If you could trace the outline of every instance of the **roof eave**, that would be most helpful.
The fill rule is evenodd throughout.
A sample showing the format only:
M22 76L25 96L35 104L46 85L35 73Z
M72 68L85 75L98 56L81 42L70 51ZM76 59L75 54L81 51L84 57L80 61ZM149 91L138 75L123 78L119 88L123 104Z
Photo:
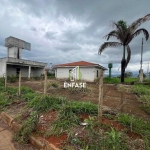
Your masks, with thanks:
M79 66L82 67L96 67L100 68L104 70L108 70L108 69L99 65L90 65L92 66L88 65L90 66ZM52 69L61 68L70 68L71 67L72 68L77 66L55 66L51 68L54 68Z

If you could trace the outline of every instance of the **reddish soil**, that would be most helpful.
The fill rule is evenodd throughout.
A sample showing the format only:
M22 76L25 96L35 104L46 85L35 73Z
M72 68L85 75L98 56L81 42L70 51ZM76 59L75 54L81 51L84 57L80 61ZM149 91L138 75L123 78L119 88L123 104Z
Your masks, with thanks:
M58 112L56 111L52 111L52 110L46 113L41 116L40 115L39 127L38 125L38 130L42 132L47 130L50 123L54 122L57 118L58 114ZM45 138L46 140L54 145L59 148L64 144L67 139L67 134L62 134L62 135L55 137L56 136L51 136L47 138Z
M48 127L50 123L54 122L57 118L58 114L58 113L59 112L55 111L50 110L50 111L40 116L38 130L41 132L45 131Z
M63 146L67 139L67 134L63 134L57 137L51 136L48 138L46 138L46 140L54 145L59 148L61 148Z
M102 120L103 124L108 125L116 129L117 131L128 130L127 133L127 134L130 138L135 139L140 138L141 140L142 136L136 133L130 131L124 126L116 121L108 120L110 119L103 118Z
M110 120L106 118L102 118L102 124L108 125L114 128L118 131L121 131L126 130L127 131L127 135L131 138L133 139L142 138L142 136L136 133L132 132L127 129L128 128L118 122L113 120ZM89 119L89 115L87 114L82 114L80 115L82 123L84 120L85 119Z
M79 116L81 121L84 122L85 119L89 119L89 115L87 114L80 114Z
M113 120L110 120L106 118L104 118L103 117L102 122L104 125L108 125L114 128L118 131L121 131L126 130L127 132L127 134L130 138L135 140L136 139L141 139L142 137L142 136L136 133L132 132L124 126L118 122ZM37 128L41 131L46 131L46 130L48 127L49 123L50 123L54 122L57 118L58 114L56 111L50 111L44 114L40 117L41 119L40 118L39 128ZM59 136L51 136L47 138L45 138L46 140L54 145L59 148L60 148L66 143L68 135L66 134L62 134ZM84 122L85 119L89 119L89 115L87 114L80 114L79 116L82 122ZM79 131L81 131L82 130L79 125Z

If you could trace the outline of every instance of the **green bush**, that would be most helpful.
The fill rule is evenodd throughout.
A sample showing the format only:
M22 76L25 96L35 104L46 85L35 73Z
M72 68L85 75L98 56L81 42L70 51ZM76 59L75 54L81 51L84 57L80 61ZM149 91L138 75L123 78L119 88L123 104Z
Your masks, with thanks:
M4 86L5 84L5 78L0 78L0 86Z
M21 94L23 94L34 93L34 92L31 88L24 86L22 86L21 89Z
M16 76L12 75L13 76L8 76L7 78L8 82L16 82L18 78Z
M18 92L18 88L16 87L7 87L7 92L6 90L7 94L12 95L17 95Z
M22 96L23 100L27 100L28 101L33 100L36 96L38 94L34 93L27 93L23 95L22 93L21 98Z
M58 83L54 82L52 82L51 85L52 87L57 88L58 88Z

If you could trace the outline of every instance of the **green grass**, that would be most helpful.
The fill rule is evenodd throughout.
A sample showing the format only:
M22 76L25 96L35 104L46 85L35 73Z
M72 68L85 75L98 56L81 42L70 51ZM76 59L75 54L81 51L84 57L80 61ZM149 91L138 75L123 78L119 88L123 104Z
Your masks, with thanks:
M121 133L116 131L112 128L106 128L109 130L105 131L103 130L104 126L100 125L98 121L94 120L97 119L94 117L90 117L89 115L89 119L85 119L84 122L88 124L84 128L85 128L83 133L77 135L75 131L71 131L68 138L68 143L71 143L72 145L72 147L71 148L66 145L65 146L67 150L70 149L77 149L75 148L77 145L78 149L87 150L109 150L109 149L113 150L117 150L121 149L123 150L127 150L129 149L127 143L126 145L125 140ZM79 134L81 131L80 129ZM81 129L83 130L83 128Z
M144 95L149 95L150 93L150 87L145 85L135 85L133 86L132 86L131 90L133 90L131 91L139 96Z
M8 97L8 95L7 97L5 93L0 93L0 111L4 110L6 106L7 106L12 103L11 102L11 101Z
M147 113L150 115L150 86L146 85L134 85L133 87L132 85L131 91L135 94L139 96L139 101L143 103L142 104L141 109L142 109Z
M11 102L18 100L18 99L23 100L29 100L33 99L36 95L34 91L27 87L21 87L21 97L18 97L18 88L16 87L8 87L7 85L7 89L5 92L4 81L5 83L4 78L0 78L0 111L2 111L8 108L6 107L9 106L11 104L13 103Z
M150 79L144 79L144 81L142 82L146 82L150 83Z
M150 121L147 121L139 117L136 117L132 115L126 114L120 114L117 116L117 120L124 125L129 127L130 129L130 130L142 135L143 136L145 136L150 138Z
M116 77L112 78L106 77L104 79L104 83L111 84L116 84L121 83L120 78L114 78ZM138 78L125 78L125 83L137 82L138 80Z
M36 111L32 111L29 118L27 118L27 120L23 122L22 126L16 134L14 138L14 140L19 141L21 143L27 143L29 139L29 134L30 136L32 132L35 131L36 127L37 129L37 124L39 119L38 117L38 113Z
M69 107L72 111L72 112L77 114L81 113L96 114L98 113L98 106L89 102L83 102L71 101L67 101L66 98L58 96L49 96L37 95L37 96L33 98L33 99L28 102L28 107L32 108L37 111L45 112L49 110L61 110L63 106Z

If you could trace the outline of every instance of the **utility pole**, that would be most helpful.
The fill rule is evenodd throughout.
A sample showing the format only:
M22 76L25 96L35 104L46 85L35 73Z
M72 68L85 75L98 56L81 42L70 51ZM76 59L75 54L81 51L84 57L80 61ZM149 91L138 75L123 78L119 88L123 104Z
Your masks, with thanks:
M148 61L147 72L147 79L149 79L150 77L149 67L149 63Z
M141 82L142 84L143 80L143 71L142 66L143 60L142 62L143 52L143 39L142 37L142 41L141 52L141 61L140 62L141 66L139 72L139 82Z
M141 64L141 68L139 69L142 69L142 65L143 61L142 62L143 52L143 39L142 37L142 41L141 52L141 62L140 62Z

